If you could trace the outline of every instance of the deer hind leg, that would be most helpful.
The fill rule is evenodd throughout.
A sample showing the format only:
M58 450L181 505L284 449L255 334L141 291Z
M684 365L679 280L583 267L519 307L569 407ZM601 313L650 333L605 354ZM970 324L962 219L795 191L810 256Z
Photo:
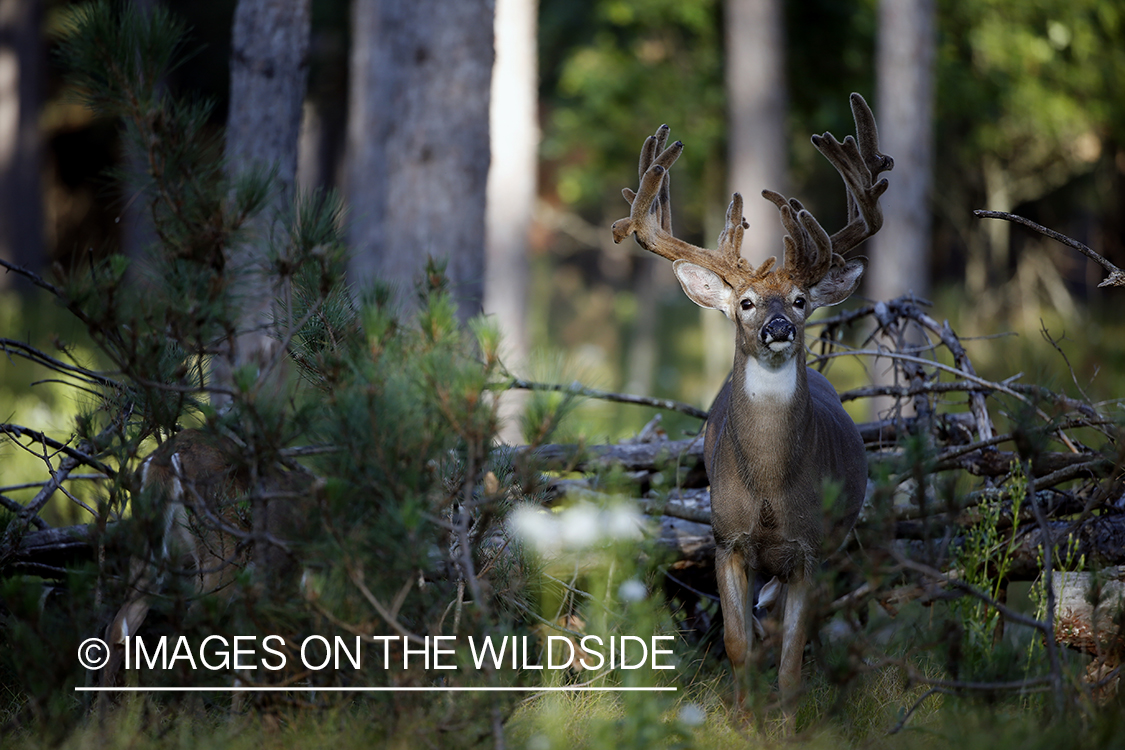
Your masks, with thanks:
M795 713L801 690L801 673L804 649L807 639L808 606L811 587L806 579L789 582L785 603L782 640L781 664L779 670L779 685L787 730L791 735L795 729Z

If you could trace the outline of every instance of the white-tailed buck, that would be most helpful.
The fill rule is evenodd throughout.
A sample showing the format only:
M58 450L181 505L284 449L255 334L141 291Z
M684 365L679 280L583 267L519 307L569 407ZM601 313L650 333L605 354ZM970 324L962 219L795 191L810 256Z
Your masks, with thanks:
M186 589L193 600L231 587L240 571L253 559L257 578L266 583L262 594L273 595L279 586L294 579L297 568L286 540L294 539L311 509L312 481L308 475L275 468L264 472L256 493L250 471L238 460L242 452L235 441L199 430L184 430L158 448L141 464L141 495L134 498L134 516L147 515L156 525L144 556L134 556L129 563L129 589L126 599L105 631L112 655L102 674L102 685L114 685L120 677L127 637L136 635L147 616L154 596L167 595L172 588ZM170 578L178 578L187 585L176 587ZM255 523L252 514L263 515ZM138 501L149 505L140 509ZM244 500L257 497L248 504Z
M674 262L673 269L686 294L700 306L721 310L735 325L734 369L711 406L706 428L705 464L711 487L712 524L717 546L716 569L725 627L725 648L740 683L755 633L754 582L774 577L786 585L779 681L783 702L789 712L799 691L811 589L825 543L840 544L854 525L866 492L867 468L862 439L831 385L821 374L805 366L804 328L809 315L818 307L840 303L856 289L867 264L864 258L845 259L843 255L881 228L882 216L878 201L888 184L877 175L893 167L893 159L879 152L877 130L872 113L861 96L853 93L850 99L858 136L839 142L830 133L812 137L812 143L838 170L846 185L849 223L831 237L798 201L767 190L762 195L778 206L786 233L782 265L772 257L755 269L739 253L747 223L742 216L742 196L734 194L715 253L685 242L671 235L668 171L683 150L680 141L665 148L669 129L665 125L645 141L640 159L638 192L623 190L632 212L612 226L616 243L633 233L642 247ZM826 490L836 493L834 507L825 508ZM765 588L774 592L781 587L773 580Z

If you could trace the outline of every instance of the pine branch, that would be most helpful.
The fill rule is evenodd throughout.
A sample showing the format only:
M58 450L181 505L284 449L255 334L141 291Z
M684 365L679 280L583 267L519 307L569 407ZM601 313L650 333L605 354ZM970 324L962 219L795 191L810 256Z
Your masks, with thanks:
M16 355L60 373L93 384L124 391L124 385L115 380L85 368L61 361L24 342L6 338L0 338L0 353Z

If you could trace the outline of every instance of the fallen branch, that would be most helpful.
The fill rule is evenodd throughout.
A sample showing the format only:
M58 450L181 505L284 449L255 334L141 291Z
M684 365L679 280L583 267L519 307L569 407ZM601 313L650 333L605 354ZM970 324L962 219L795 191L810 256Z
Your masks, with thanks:
M679 412L703 420L707 418L708 412L693 406L669 399L663 399L604 391L587 387L575 381L569 385L542 383L515 378L509 384L509 388L536 391L557 392L615 402L632 404Z
M1001 219L1021 224L1080 252L1103 267L1108 273L1107 278L1100 283L1098 287L1115 286L1125 286L1125 272L1107 259L1084 244L1067 236L1045 227L1023 217L1006 212L985 210L974 210L973 215L979 218L988 218Z

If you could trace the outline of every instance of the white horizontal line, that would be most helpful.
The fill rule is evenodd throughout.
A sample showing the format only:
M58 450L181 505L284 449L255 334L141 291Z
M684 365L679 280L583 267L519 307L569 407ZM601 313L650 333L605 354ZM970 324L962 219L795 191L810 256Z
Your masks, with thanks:
M581 686L527 687L417 687L302 687L298 686L282 687L271 686L263 687L247 687L229 686L207 687L104 687L75 687L75 692L330 692L659 692L678 691L677 687L585 687Z

